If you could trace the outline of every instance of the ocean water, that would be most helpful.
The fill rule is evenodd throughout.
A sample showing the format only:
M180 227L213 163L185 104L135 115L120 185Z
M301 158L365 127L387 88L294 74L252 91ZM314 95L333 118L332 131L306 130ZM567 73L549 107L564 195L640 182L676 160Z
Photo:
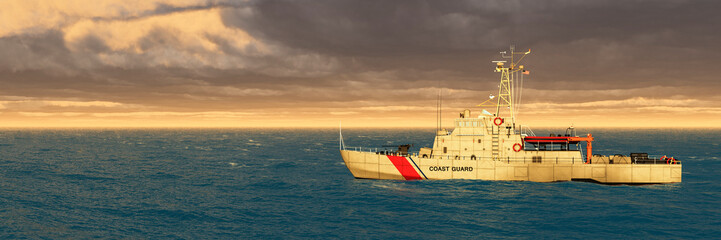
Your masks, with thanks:
M540 238L721 238L721 165L720 130L634 130L578 129L579 134L591 131L595 136L594 152L601 154L644 152L674 156L683 161L683 182L674 184L633 186L570 182L548 183L463 180L421 181L363 180L353 178L338 153L338 131L313 129L295 130L282 129L146 130L24 130L0 129L0 238L57 238L234 239L302 238L404 239L509 238L533 239ZM417 147L430 145L433 140L433 130L347 129L343 133L347 145L370 147L393 144L412 143ZM547 130L536 130L537 135L546 134Z

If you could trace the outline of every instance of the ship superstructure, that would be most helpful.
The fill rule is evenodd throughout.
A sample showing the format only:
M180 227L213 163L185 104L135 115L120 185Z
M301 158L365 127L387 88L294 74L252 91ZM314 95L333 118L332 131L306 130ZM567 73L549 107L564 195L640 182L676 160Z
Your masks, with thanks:
M495 61L495 71L501 75L498 96L491 95L488 100L476 106L481 107L495 108L495 114L484 110L475 117L469 109L462 111L454 122L454 129L450 131L438 127L432 148L422 148L417 152L408 152L409 145L400 145L397 151L381 151L371 148L356 148L346 147L341 138L340 145L342 158L354 177L373 179L457 179L512 180L546 182L575 180L619 184L645 184L681 182L682 162L665 156L657 158L650 157L645 153L632 153L628 155L601 156L592 154L592 143L594 139L592 135L577 136L575 128L569 127L564 133L547 136L535 136L529 128L515 123L522 89L523 75L530 73L520 63L531 51L515 52L513 45L509 51L501 52L502 57L507 60Z

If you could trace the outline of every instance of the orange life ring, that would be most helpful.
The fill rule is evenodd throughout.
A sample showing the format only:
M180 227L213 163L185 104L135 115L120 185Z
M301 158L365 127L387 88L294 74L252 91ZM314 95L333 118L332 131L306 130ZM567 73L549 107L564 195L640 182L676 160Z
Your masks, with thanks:
M516 152L518 152L522 150L523 146L519 143L515 143L513 146L513 150Z
M660 160L661 161L663 162L665 159L667 164L668 164L668 159L666 155L665 155L661 157Z
M669 157L668 163L671 164L677 164L676 159L672 157L670 159Z
M493 122L494 122L495 125L499 126L504 123L504 119L500 118L501 117L496 117ZM498 121L499 119L500 121L500 122Z

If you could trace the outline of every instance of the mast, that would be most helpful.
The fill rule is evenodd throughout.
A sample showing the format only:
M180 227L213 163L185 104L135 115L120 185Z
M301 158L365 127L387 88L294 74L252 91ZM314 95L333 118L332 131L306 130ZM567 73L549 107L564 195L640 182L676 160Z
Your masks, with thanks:
M502 58L511 60L509 66L505 66L506 61L492 61L497 64L494 72L501 72L501 78L499 86L499 92L496 107L496 117L501 117L502 113L506 114L511 117L511 121L515 126L514 95L514 89L517 73L527 74L523 66L519 64L526 55L530 54L530 49L526 52L515 52L515 46L511 45L510 47L510 51L505 51L501 52ZM515 57L517 55L522 55L516 62Z

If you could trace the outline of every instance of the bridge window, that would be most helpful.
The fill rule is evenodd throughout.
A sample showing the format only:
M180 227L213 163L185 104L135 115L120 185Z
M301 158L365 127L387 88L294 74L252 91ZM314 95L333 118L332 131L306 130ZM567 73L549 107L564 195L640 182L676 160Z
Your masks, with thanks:
M579 151L579 145L574 143L561 143L539 142L526 142L527 149L534 151Z
M443 147L443 153L447 153L447 147Z

